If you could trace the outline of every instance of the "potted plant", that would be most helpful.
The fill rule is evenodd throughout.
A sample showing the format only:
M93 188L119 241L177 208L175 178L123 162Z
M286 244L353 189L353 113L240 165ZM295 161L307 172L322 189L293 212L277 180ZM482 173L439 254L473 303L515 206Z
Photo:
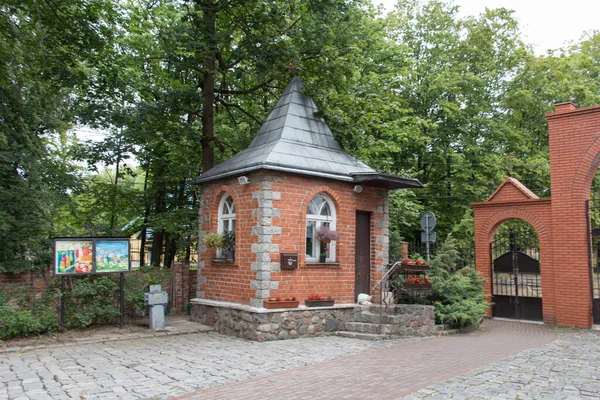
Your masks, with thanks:
M206 246L210 248L219 248L223 246L224 240L223 236L221 233L213 232L207 232L204 237L203 241Z
M323 243L322 242L320 247L321 249L320 251L319 262L323 263L326 262L327 252L329 251L329 247L325 244Z
M432 285L430 279L425 276L417 276L409 275L406 279L403 284L403 288L406 290L430 290Z
M316 233L316 237L320 242L325 243L329 243L333 240L337 240L339 239L339 235L337 231L333 230L330 229L329 226L325 225L321 225L318 229Z
M425 260L425 259L418 254L416 254L411 256L411 258L408 257L403 260L401 264L401 270L405 272L426 272L429 268L429 264Z
M223 232L223 243L222 248L225 259L232 260L235 258L235 245L236 235L235 231L231 230Z
M263 302L265 308L269 309L286 308L297 308L299 305L299 301L294 297L273 297Z
M317 295L319 294L313 294L315 295L310 295L306 300L305 298L304 304L308 307L314 307L333 306L335 301L331 296L326 296L328 297Z

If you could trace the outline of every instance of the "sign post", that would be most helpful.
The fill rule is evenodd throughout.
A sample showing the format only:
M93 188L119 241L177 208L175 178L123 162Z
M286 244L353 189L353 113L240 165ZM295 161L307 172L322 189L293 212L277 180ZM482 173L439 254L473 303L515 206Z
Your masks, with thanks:
M430 249L429 242L436 242L436 234L433 230L436 224L436 218L432 211L426 211L422 216L420 220L420 225L424 232L421 234L422 242L425 238L426 246L426 254L427 262L430 263Z
M65 320L65 276L120 273L120 305L120 327L124 327L124 273L129 272L131 268L130 255L130 242L128 237L79 237L75 238L54 238L54 275L61 277L61 326L64 330Z

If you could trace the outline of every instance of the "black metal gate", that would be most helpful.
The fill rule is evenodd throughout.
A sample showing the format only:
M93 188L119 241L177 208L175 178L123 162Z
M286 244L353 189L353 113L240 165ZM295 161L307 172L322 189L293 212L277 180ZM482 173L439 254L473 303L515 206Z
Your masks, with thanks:
M592 284L592 302L593 324L600 324L600 226L600 207L597 205L600 204L597 198L592 198L592 201L588 201L588 227L590 227L590 269Z
M494 317L539 321L543 321L541 278L539 259L539 240L529 232L511 231L499 237L490 244L490 249L492 257L493 283L492 288L493 300L493 313Z

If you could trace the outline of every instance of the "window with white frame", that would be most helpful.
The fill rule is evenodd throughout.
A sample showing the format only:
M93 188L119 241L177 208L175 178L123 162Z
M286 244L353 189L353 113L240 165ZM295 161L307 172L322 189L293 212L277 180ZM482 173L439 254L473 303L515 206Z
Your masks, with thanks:
M336 230L336 212L334 204L332 200L324 194L317 194L310 202L307 207L306 224L306 257L307 261L318 261L321 255L325 256L326 261L330 262L335 261L335 240L328 243L321 242L317 238L317 230L322 226L326 226L332 230Z
M218 232L223 233L229 231L236 232L236 220L235 207L233 199L230 194L225 194L222 198L219 205L218 218ZM217 255L220 256L222 255L222 249L217 249Z

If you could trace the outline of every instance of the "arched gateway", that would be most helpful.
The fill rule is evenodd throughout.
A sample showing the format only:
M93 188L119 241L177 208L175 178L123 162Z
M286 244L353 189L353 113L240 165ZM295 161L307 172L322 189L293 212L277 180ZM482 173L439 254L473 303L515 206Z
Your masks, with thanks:
M571 103L556 105L556 112L547 115L549 132L551 187L552 198L539 198L517 180L513 178L507 178L485 202L473 203L474 213L477 269L487 281L485 288L491 301L494 294L493 275L494 265L490 248L496 228L504 221L511 219L521 219L534 226L539 238L539 257L541 288L542 295L525 297L537 297L541 300L525 300L534 303L540 303L543 322L588 328L593 324L600 324L600 292L592 286L592 271L598 268L592 265L590 248L592 227L589 222L588 211L591 184L600 164L600 106L577 108ZM526 318L521 314L522 319L539 319L536 315L526 314ZM515 248L514 262L519 262L519 251ZM597 318L594 322L592 303ZM512 290L509 295L516 294ZM506 265L500 268L507 269Z

